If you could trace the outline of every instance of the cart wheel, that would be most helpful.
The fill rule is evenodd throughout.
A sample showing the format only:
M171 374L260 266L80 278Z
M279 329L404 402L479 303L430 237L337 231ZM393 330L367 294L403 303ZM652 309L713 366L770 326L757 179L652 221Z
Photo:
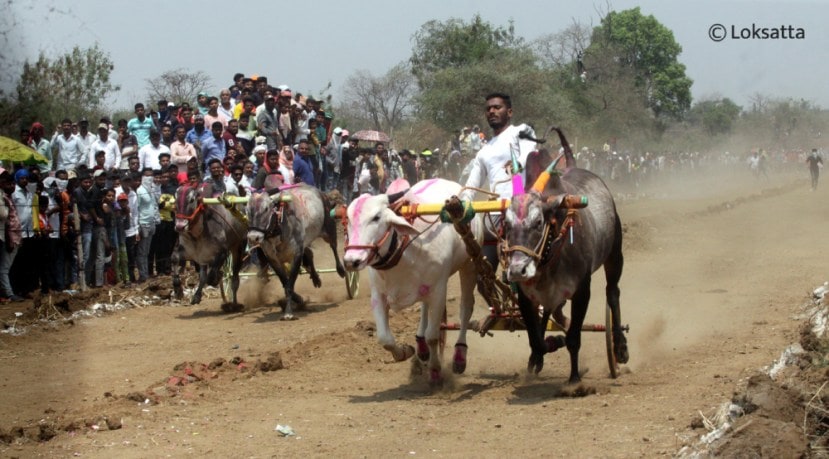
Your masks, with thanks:
M349 299L353 299L358 296L359 290L359 271L347 271L346 274L345 279L348 296Z
M619 368L616 359L613 338L613 315L612 310L609 304L606 304L606 320L605 325L607 358L610 371L610 375L613 379L617 378Z
M229 253L225 261L222 266L222 279L220 283L220 289L223 303L228 303L228 297L231 296L232 288L233 259L234 255L231 253Z

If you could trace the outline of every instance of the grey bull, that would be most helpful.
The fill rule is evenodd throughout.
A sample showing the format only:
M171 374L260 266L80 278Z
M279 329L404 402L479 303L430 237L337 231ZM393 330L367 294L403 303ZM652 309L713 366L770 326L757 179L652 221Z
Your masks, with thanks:
M606 299L612 313L613 341L616 360L620 363L628 362L627 344L621 328L619 281L623 270L622 227L611 192L600 178L589 171L577 168L565 137L558 131L565 150L568 165L561 175L553 173L547 182L534 183L551 159L545 152L530 155L527 162L527 193L513 197L505 219L507 278L518 286L519 308L526 324L531 351L527 370L538 372L542 369L544 354L565 345L570 355L570 384L580 381L578 358L581 340L581 331L590 298L592 273L604 266L606 282ZM572 316L563 340L559 337L543 338L550 313L558 314L569 298ZM542 320L538 315L538 305L543 306ZM590 204L579 210L585 201Z
M335 259L337 272L342 277L346 276L337 250L336 220L330 215L331 206L327 198L316 188L300 183L283 190L259 191L252 194L248 203L247 212L249 223L247 238L251 248L256 248L263 257L261 263L267 263L275 271L281 282L285 292L285 305L282 320L294 320L294 303L303 304L303 300L295 291L295 282L303 265L308 272L315 287L321 287L321 280L314 266L314 255L310 244L320 236L331 248Z

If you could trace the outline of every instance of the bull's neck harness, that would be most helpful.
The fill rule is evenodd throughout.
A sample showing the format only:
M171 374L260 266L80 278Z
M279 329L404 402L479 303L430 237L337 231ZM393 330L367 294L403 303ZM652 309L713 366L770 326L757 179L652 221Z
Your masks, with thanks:
M502 265L507 267L508 261L508 257L514 252L521 252L532 258L536 262L538 266L545 266L552 263L560 258L565 239L569 232L571 244L573 242L572 237L572 231L576 221L577 215L577 209L568 207L566 215L560 225L554 217L545 222L543 233L541 238L533 249L520 245L509 245L506 239L503 240L502 256Z
M346 244L343 250L369 250L370 252L367 262L368 265L377 270L387 270L392 268L398 264L402 258L403 254L406 249L423 231L413 237L407 234L399 236L397 232L391 225L377 242L367 245L351 245L347 243L347 231L346 234ZM403 200L399 200L394 202L390 207L396 213L400 214L400 210L403 206L408 205L410 209L407 213L401 215L411 224L418 216L416 212L416 205ZM388 251L383 255L380 255L380 249L385 243L390 238ZM344 212L342 219L344 228L347 227L347 216ZM429 221L420 217L421 219L430 223L430 227L440 220Z
M276 236L282 233L280 229L284 220L286 202L280 201L274 206L266 228L260 228L256 226L248 226L249 231L259 231L266 237Z
M352 245L346 244L345 250L369 250L370 252L367 264L377 270L387 270L397 265L401 259L404 251L409 246L413 239L408 234L398 238L398 232L391 227L389 227L380 239L376 242L369 245ZM390 238L388 251L384 255L380 255L380 249Z

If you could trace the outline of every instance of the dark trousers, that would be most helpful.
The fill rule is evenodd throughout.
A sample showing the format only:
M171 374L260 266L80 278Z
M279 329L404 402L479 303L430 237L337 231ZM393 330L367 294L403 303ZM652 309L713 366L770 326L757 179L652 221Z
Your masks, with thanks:
M52 260L51 267L51 282L48 286L55 291L61 291L65 289L68 284L65 284L66 280L66 265L67 243L63 238L49 238L47 243L48 259ZM71 258L71 250L69 252Z
M175 223L172 221L162 221L156 228L156 232L153 239L155 246L155 265L157 274L166 275L171 274L171 259L172 251L175 245L177 235L175 231Z
M136 266L136 236L127 236L126 239L126 245L128 264L128 273L130 282L135 282L136 278L135 276Z
M14 291L21 296L29 294L37 288L39 279L39 274L36 262L46 265L43 258L37 258L37 245L34 237L24 237L10 270L10 281Z

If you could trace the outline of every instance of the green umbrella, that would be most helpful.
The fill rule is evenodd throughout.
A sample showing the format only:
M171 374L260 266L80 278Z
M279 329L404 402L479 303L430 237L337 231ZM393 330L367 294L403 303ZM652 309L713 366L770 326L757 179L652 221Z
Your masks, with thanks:
M18 141L4 136L0 136L0 161L7 161L15 163L23 163L28 165L41 164L48 164L48 159L33 149L23 144Z

